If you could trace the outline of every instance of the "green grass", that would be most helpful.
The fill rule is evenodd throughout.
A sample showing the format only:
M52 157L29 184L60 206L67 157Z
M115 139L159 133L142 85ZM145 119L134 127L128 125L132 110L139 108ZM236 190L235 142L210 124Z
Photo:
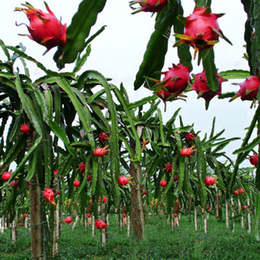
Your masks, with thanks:
M97 259L130 259L134 260L141 259L147 259L151 260L156 259L188 259L197 260L204 259L211 260L220 259L237 259L259 259L260 243L256 241L253 235L248 233L246 229L241 229L239 222L236 223L236 229L234 233L229 229L226 229L224 223L218 221L212 216L208 223L208 233L204 235L202 221L199 222L199 231L194 231L193 221L189 221L187 217L180 218L180 228L175 228L173 232L165 219L157 217L151 217L147 219L145 229L145 240L140 242L136 240L132 233L130 238L126 237L126 228L124 227L122 234L113 217L111 217L111 221L108 231L108 240L106 245L102 246L100 242L100 230L97 230L95 237L92 237L90 227L86 233L83 226L78 224L73 232L71 230L71 225L64 225L60 241L59 256L54 259L58 260ZM30 259L30 234L25 228L19 228L18 233L18 239L13 245L10 241L10 230L7 230L5 234L0 234L0 259L10 259L14 260L19 259Z

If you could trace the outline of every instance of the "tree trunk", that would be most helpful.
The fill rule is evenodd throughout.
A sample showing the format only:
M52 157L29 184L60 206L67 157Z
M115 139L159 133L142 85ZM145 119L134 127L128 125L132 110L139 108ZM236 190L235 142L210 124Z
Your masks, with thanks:
M238 214L242 213L241 212L241 203L239 198L238 200ZM244 228L244 219L242 215L241 218L241 228Z
M250 211L248 211L248 233L251 233L251 218ZM250 199L247 200L248 206L250 206Z
M207 212L203 209L202 208L203 218L203 224L204 232L206 235L207 231Z
M232 218L234 218L235 214L234 213L234 201L232 196L231 198L232 211L231 215L232 213L231 217L232 215ZM232 223L232 231L234 234L235 228L235 222L233 219Z
M219 199L218 192L216 192L216 218L219 219Z
M24 222L24 226L27 230L28 228L28 217L25 217Z
M31 218L31 245L32 249L31 254L33 259L35 260L39 260L44 259L43 254L43 238L42 234L41 217L41 202L40 200L41 196L41 192L38 180L37 173L35 173L32 179L32 184L30 184L30 206L31 210L30 214Z
M131 195L131 222L134 233L137 239L142 240L144 239L144 218L142 200L141 177L141 173L140 164L131 162L131 175L133 179L132 178Z
M59 201L56 206L56 208L54 212L54 222L53 239L53 254L52 252L53 256L59 255L58 254L59 238L59 218L60 220L59 215Z
M226 222L226 228L229 228L229 221L228 206L228 201L226 198L225 203L225 208Z
M194 220L195 230L199 229L198 228L197 221L197 208L195 205L194 210Z
M130 221L130 217L128 214L127 219L127 237L130 237L130 228L131 222Z
M13 244L17 239L17 234L18 236L17 231L17 227L16 222L17 221L13 220L11 226L11 240Z
M101 242L103 246L106 244L107 238L107 229L103 228L105 229L101 229ZM106 204L104 203L102 203L101 208L101 220L105 222L106 222Z
M96 236L95 235L95 218L93 214L92 215L92 237Z
M73 232L79 219L79 217L77 215L75 221L72 226L72 230Z
M4 215L3 215L0 221L1 229L1 233L4 233L5 231L5 219Z

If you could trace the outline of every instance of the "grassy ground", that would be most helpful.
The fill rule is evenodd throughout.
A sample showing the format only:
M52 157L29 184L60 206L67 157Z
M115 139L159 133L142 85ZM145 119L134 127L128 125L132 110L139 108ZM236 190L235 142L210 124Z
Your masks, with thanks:
M99 259L130 259L134 260L139 259L147 259L151 260L156 259L160 260L167 259L192 259L196 260L205 259L228 259L232 260L245 259L260 259L260 242L257 242L252 234L248 234L247 230L241 228L239 222L236 225L236 229L234 233L229 229L225 229L225 224L221 222L217 222L215 218L211 217L208 224L208 234L203 234L202 220L199 224L199 231L194 231L193 222L186 217L180 218L180 227L175 229L172 234L170 227L164 219L157 217L150 217L146 223L145 240L141 242L135 240L133 236L126 238L126 228L123 229L123 233L120 232L113 218L111 218L111 223L108 230L108 241L106 245L102 247L100 243L100 230L97 230L95 237L91 238L91 230L84 232L84 227L78 224L73 232L71 230L71 224L64 226L60 241L60 255L54 259L58 260ZM10 232L8 229L5 234L0 234L0 259L25 260L30 259L30 234L25 228L19 228L18 233L18 240L14 244L10 243Z

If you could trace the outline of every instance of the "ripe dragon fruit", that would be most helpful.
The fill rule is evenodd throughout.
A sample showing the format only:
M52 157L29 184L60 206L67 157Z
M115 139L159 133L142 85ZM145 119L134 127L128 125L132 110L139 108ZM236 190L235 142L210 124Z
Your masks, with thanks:
M214 177L210 176L206 176L204 183L205 184L209 186L214 185L216 183L216 179Z
M104 221L100 220L96 220L95 223L96 229L103 229L107 227L107 225Z
M195 7L193 13L189 16L185 18L181 16L177 17L184 23L185 28L184 35L179 34L175 34L175 37L182 39L174 45L176 46L182 43L186 43L195 48L194 59L196 56L197 50L201 52L206 49L212 48L214 44L218 42L219 37L224 39L231 44L231 43L223 34L219 26L217 19L224 14L217 14L211 13L210 7L199 8L201 7Z
M64 222L68 224L72 222L73 220L74 219L70 216L68 216L68 217L64 219Z
M75 179L73 183L74 187L79 187L80 185L80 181L76 179L76 181Z
M10 178L12 175L12 173L7 171L8 172L3 172L2 177L3 180L7 182Z
M247 100L254 100L254 102L257 98L257 94L259 89L260 81L260 77L256 76L252 76L247 78L245 78L247 79L243 82L239 84L240 88L237 94L233 99L239 96L239 98L240 96L242 101Z
M171 93L176 97L184 91L187 87L191 80L190 75L190 68L186 67L181 64L175 65L173 64L171 69L170 67L168 71L161 73L165 75L161 82L160 80L154 87L156 92L156 93L162 90Z
M67 29L66 24L62 25L60 21L59 21L46 3L45 4L48 13L43 12L39 9L34 8L33 6L26 2L26 4L21 4L27 8L16 8L15 11L21 11L25 13L30 22L30 26L26 25L30 35L27 35L29 38L46 47L47 49L44 54L48 52L52 48L56 46L61 46L66 44L67 39L67 35L66 33Z
M205 99L206 103L208 104L211 99L215 96L221 94L221 84L226 80L221 77L221 76L217 74L216 76L219 84L219 90L216 92L215 92L210 89L209 89L206 78L205 71L202 72L195 75L195 77L194 82L192 86L192 90L195 90L197 93L199 98L201 97Z
M190 157L194 151L196 151L194 148L193 150L194 146L188 148L186 147L184 147L180 152L180 154L184 157Z
M123 186L127 185L129 182L129 178L125 176L119 176L118 182L117 183Z
M248 156L248 158L251 164L255 166L257 165L258 159L258 155L254 153L252 156Z
M161 12L164 7L168 4L168 0L138 0L136 1L131 1L130 3L130 7L135 10L135 11L131 14L135 14L139 12ZM132 6L136 4L140 4L141 8L138 8L136 11Z
M45 189L43 193L44 198L49 202L53 204L54 202L53 203L54 199L54 193L52 189L50 188L45 188Z
M107 151L109 151L107 148L106 150L107 146L106 146L102 148L99 147L94 150L94 155L98 157L104 157Z
M167 181L166 180L162 180L161 179L160 184L161 187L165 187L167 185Z

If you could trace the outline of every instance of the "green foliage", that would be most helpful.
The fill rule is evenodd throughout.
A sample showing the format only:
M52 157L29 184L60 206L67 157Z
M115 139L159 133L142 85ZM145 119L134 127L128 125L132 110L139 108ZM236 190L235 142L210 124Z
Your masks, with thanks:
M240 228L238 224L234 233L224 227L224 223L219 222L213 217L209 217L209 226L207 235L203 233L203 225L202 218L199 218L198 225L198 231L194 231L193 222L186 217L182 216L180 220L180 228L175 228L173 233L170 231L169 224L164 217L155 216L147 218L147 222L145 227L146 239L141 242L137 241L132 237L126 237L126 228L124 227L121 233L113 215L110 215L110 225L108 231L108 240L105 246L100 245L100 230L96 230L95 237L92 237L89 229L86 233L80 224L76 225L75 231L71 231L71 225L64 225L62 234L60 238L60 255L53 259L112 259L154 259L158 260L165 259L210 259L214 260L223 259L257 259L260 248L259 243L244 229ZM30 240L30 235L28 231L22 228L18 228L18 239L15 243L11 244L9 240L10 230L7 230L5 234L0 234L0 242L1 259L5 260L14 259L30 259L30 252L29 248Z
M165 56L167 52L168 43L168 39L165 35L177 20L178 12L183 10L179 6L179 1L174 0L172 4L171 2L168 7L163 9L163 11L157 16L155 25L155 29L151 36L149 41L147 45L147 48L144 54L143 60L137 73L136 78L134 84L134 89L136 90L140 88L145 81L144 76L159 79L161 75L156 72L161 71L164 63Z
M77 56L83 51L89 42L89 41L85 42L87 37L89 36L90 31L92 27L95 23L98 15L103 9L106 3L106 0L98 0L100 1L92 0L83 0L80 4L77 11L72 18L72 22L68 28L67 33L68 37L66 45L59 48L54 57L54 59L57 63L57 67L63 68L66 63L72 63L76 60ZM85 61L88 55L88 51L87 49L86 56L81 58ZM79 62L77 62L77 67L81 66ZM96 33L95 36L96 36L100 33Z

